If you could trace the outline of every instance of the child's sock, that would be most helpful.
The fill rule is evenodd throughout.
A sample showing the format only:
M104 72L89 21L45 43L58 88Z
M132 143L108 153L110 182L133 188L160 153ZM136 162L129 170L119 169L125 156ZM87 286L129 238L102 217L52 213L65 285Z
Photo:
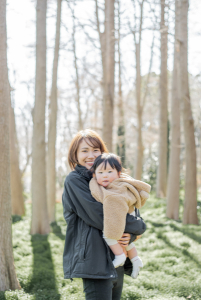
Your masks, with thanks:
M136 279L139 273L141 267L142 269L143 265L142 261L139 256L135 256L135 257L131 259L132 264L133 266L133 270L131 276L132 278Z
M124 264L126 260L126 256L123 252L121 255L115 255L115 259L113 261L114 267L116 268L120 266L124 265Z

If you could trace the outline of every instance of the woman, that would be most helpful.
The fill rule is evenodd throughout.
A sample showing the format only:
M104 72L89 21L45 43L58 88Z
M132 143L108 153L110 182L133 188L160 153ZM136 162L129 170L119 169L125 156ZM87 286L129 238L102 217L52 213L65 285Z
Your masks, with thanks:
M102 204L96 201L91 195L89 188L89 183L91 176L88 171L92 166L96 157L102 153L108 151L104 143L98 134L91 130L85 130L77 133L70 145L68 157L69 165L73 171L66 177L62 199L64 210L64 216L68 226L67 228L63 258L64 276L65 279L82 278L86 300L119 300L121 297L124 273L131 276L132 266L128 258L123 267L114 268L112 261L114 259L114 255L105 242L102 236L103 226L103 209ZM128 214L127 214L125 233L119 241L124 248L131 242L135 240L137 235L141 235L146 230L146 226L142 219Z

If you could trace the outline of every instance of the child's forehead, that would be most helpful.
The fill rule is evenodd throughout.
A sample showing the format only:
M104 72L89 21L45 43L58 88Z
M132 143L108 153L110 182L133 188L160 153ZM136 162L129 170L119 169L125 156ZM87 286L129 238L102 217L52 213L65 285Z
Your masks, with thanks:
M101 170L105 170L112 169L111 164L110 166L109 162L104 163L106 162L104 160L97 168L96 170L99 170L97 171Z

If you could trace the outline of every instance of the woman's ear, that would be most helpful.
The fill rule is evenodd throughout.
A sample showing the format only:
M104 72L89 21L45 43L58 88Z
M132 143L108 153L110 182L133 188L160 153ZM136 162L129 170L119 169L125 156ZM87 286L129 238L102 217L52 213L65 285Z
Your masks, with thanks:
M93 173L93 178L96 178L95 173Z
M121 173L121 172L122 171L118 172L118 176L120 177Z

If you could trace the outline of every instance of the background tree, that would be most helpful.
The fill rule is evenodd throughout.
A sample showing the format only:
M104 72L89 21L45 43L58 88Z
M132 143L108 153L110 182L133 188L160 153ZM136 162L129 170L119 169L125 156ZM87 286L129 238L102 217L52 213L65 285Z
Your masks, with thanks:
M21 180L21 174L19 166L19 159L18 142L17 138L15 120L14 109L10 102L10 155L10 160L11 180L11 190L12 210L12 214L15 215L19 215L21 216L25 214L24 200L23 195L23 188Z
M134 39L135 49L135 54L136 72L135 87L136 97L137 119L137 149L135 165L135 175L134 175L136 179L141 179L142 174L143 154L143 150L142 129L142 113L143 109L142 105L141 88L141 79L142 81L141 74L141 46L142 34L143 18L144 0L143 0L139 3L140 11L139 24L139 28L137 29L137 20L136 13L137 15L135 1L133 1L134 6L135 10L134 15L134 28L132 31Z
M167 82L167 41L168 29L165 23L165 9L166 5L165 0L161 0L161 21L160 25L161 43L161 50L160 48L161 56L161 62L160 85L160 101L159 99L160 106L159 129L159 153L157 179L157 197L166 197L167 181L167 155L168 123L168 106L167 108L168 103Z
M180 9L179 4L180 0L175 0L175 30L174 53L174 62L172 79L171 102L171 133L170 152L169 169L168 176L167 199L167 208L166 213L167 217L177 220L179 219L179 201L180 179L180 102L181 98L179 66L180 49L178 32L179 26L179 15Z
M46 20L47 0L37 0L37 4L36 41L36 69L35 92L35 103L33 121L34 121L33 130L32 155L32 213L31 234L48 234L50 229L49 225L47 207L46 186L46 166L45 159L46 155L45 132L45 116L46 94Z
M61 13L61 6L62 0L57 0L57 12L56 31L55 42L54 57L53 66L52 81L52 85L50 99L49 123L48 141L47 164L47 192L48 214L50 223L55 221L55 209L56 187L56 171L55 167L56 159L55 151L56 143L57 116L57 85L58 63L59 57L60 35Z
M1 39L0 48L0 138L0 151L1 155L0 164L0 220L0 279L0 291L4 291L9 289L14 290L20 288L16 275L14 264L12 245L11 201L10 180L10 176L9 133L9 118L10 96L8 77L7 60L7 45L6 22L6 0L0 0L0 35Z
M114 70L115 66L114 57L115 47L115 43L114 12L114 0L105 1L104 14L104 30L105 31L101 32L100 27L98 1L96 0L96 11L97 31L98 31L101 48L101 55L103 75L102 78L103 84L102 82L103 92L103 104L102 108L103 118L103 138L109 150L112 151L113 130L114 98Z
M185 190L184 207L183 224L198 224L197 209L197 189L196 152L194 130L194 122L192 114L190 96L189 92L188 65L188 10L189 4L188 0L182 0L180 7L181 12L180 15L180 52L180 68L181 90L181 103L183 120L185 143L185 160L186 164L185 179Z
M76 99L78 114L78 129L79 131L83 129L82 111L81 109L80 96L80 81L78 69L78 63L76 47L76 26L75 21L74 6L71 8L70 5L69 6L71 9L72 15L73 26L72 31L72 40L73 50L72 48L74 59L74 67L76 75L75 81L76 91ZM74 5L74 3L72 4Z
M124 113L124 109L122 91L122 78L121 80L122 75L121 50L120 46L121 40L121 14L120 1L118 0L118 11L117 9L118 15L118 31L117 29L118 37L118 44L117 42L118 48L118 97L118 120L117 139L117 153L121 158L122 164L125 168L126 157L125 140L125 128Z

